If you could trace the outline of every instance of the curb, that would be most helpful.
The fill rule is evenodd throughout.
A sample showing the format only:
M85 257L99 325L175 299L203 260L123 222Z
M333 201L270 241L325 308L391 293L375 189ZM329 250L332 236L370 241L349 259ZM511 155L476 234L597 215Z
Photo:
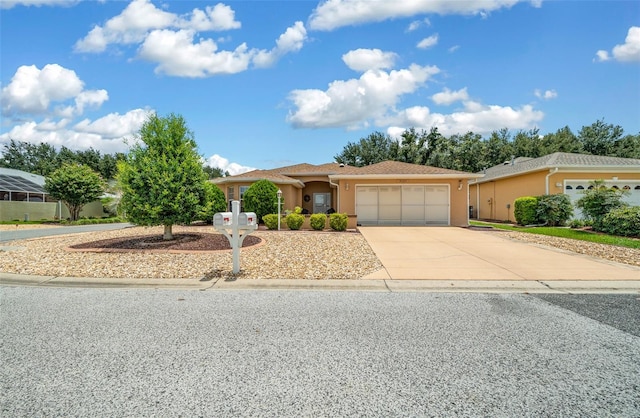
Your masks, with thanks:
M0 285L6 286L104 288L157 289L206 290L328 290L392 292L489 293L553 293L576 294L640 294L640 281L531 281L521 280L517 281L483 280L402 280L380 279L343 280L271 279L209 280L205 281L196 279L141 279L65 277L51 276L34 276L0 272Z

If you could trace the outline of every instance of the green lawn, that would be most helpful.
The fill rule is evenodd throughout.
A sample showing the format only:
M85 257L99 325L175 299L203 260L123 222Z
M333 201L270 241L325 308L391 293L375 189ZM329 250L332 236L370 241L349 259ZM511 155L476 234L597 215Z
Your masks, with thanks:
M562 227L527 227L529 228L515 226L508 224L493 223L477 221L470 221L470 224L476 226L490 226L499 229L558 237L567 238L604 244L613 245L630 248L640 249L640 240L630 238L593 233L593 232Z

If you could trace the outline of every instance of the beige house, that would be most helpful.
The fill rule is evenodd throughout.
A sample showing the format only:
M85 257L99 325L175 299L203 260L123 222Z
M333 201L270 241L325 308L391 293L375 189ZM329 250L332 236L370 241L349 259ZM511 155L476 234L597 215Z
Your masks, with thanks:
M292 210L298 205L306 214L333 212L348 213L350 229L357 225L468 225L468 182L479 178L483 175L392 161L386 161L364 167L354 167L333 163L319 165L301 164L269 170L256 170L238 175L220 178L212 180L223 190L228 201L241 200L245 191L256 181L266 179L274 183L283 192L283 210Z
M473 218L514 221L513 210L514 201L519 197L566 193L574 203L582 196L581 192L589 187L592 180L604 180L607 186L628 190L628 195L623 199L632 205L640 205L640 159L633 159L558 152L537 158L517 158L500 165L489 168L483 172L484 176L473 180L469 188L471 204L474 208ZM581 216L579 211L574 210L574 215L577 219Z

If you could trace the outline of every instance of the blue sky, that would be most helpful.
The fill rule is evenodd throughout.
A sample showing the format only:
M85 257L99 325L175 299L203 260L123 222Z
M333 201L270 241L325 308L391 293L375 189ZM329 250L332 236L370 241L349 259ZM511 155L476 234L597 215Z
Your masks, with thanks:
M426 0L233 1L225 2L136 0L132 1L0 0L0 82L2 105L0 145L12 139L37 143L44 142L79 150L91 147L106 153L125 151L149 112L181 114L194 134L201 154L211 164L235 174L253 168L265 169L304 162L319 164L328 162L348 144L379 130L395 137L408 127L428 129L435 125L446 135L471 131L485 135L504 127L516 130L538 127L543 135L568 125L575 132L601 118L634 134L640 132L640 1L528 1L506 0L462 1Z

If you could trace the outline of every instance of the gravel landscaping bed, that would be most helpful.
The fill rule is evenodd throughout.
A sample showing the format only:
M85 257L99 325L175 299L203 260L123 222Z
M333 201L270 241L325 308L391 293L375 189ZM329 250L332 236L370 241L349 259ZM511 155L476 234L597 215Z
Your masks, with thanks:
M232 277L232 255L230 250L182 253L163 251L87 252L67 249L72 246L83 245L100 240L129 241L136 237L162 234L162 227L147 228L136 227L100 233L75 234L11 242L12 251L0 251L0 271L21 274L71 277L123 278L192 278L207 279ZM239 278L358 279L382 268L381 264L364 238L356 232L257 231L246 238L248 244L253 237L265 241L260 245L254 245L241 249ZM211 233L212 226L186 227L174 226L174 234L202 234L222 242L222 235Z

